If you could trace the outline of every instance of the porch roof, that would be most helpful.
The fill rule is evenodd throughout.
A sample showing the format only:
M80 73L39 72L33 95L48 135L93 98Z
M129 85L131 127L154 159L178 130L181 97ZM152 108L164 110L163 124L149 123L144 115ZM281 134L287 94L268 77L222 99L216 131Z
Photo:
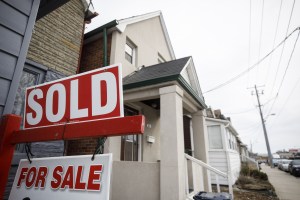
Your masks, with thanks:
M203 98L199 96L196 92L181 74L181 73L192 57L187 57L175 60L146 67L144 65L140 70L136 71L129 75L123 78L123 89L126 90L158 84L173 81L177 81L183 88L187 92L193 97L193 99L197 101L202 108L207 108Z

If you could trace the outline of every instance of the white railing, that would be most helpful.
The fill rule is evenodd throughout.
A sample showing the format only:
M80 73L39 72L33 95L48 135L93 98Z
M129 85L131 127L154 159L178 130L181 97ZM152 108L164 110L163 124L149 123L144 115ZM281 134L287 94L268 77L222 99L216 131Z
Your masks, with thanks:
M206 170L211 172L214 173L216 178L217 192L220 192L219 176L226 178L227 178L228 182L229 192L231 195L233 200L233 195L232 182L231 178L230 173L225 173L191 156L187 154L185 154L186 162L186 191L187 199L193 199L192 197L197 193L195 192L203 191L205 190L204 185L203 170ZM192 167L193 185L193 192L190 192L189 190L188 169L189 168L187 160L190 160L192 164L191 169Z
M254 159L243 155L242 156L241 154L241 158L242 162L247 162L252 164L257 167L258 170L259 168L258 162Z

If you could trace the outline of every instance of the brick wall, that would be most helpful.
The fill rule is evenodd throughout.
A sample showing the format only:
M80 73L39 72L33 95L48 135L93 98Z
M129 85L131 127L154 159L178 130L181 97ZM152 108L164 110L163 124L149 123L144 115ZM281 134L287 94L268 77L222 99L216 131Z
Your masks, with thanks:
M71 75L76 74L78 63L80 56L83 26L84 26L84 9L81 0L70 0L70 1L44 17L36 22L28 52L27 58L31 60L56 70L66 75Z
M82 55L80 63L80 72L83 72L99 68L104 66L103 60L103 38L100 38L96 40L91 42L84 45L82 51ZM107 37L107 65L109 65L110 58L111 46L112 34L109 34Z
M96 40L84 45L82 49L82 53L81 57L79 73L84 72L99 68L104 66L103 61L103 38L100 38ZM72 141L68 141L67 148L67 155L80 155L93 154L97 145L97 139L91 138L93 139L76 140ZM107 60L109 66L111 47L112 34L109 34L107 38Z
M67 155L80 155L93 154L97 145L97 139L81 139L83 140L78 140L68 141L67 148L66 147L67 153Z

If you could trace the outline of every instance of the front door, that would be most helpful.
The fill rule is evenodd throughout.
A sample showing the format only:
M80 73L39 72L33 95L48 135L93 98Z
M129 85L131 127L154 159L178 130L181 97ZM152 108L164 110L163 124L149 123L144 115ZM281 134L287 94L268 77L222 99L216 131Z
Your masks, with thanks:
M122 136L121 145L121 158L119 158L123 161L138 161L138 144L139 146L138 139L138 135L125 135L127 136ZM124 114L125 116L129 116L138 115L138 111L134 109L127 106L124 106Z

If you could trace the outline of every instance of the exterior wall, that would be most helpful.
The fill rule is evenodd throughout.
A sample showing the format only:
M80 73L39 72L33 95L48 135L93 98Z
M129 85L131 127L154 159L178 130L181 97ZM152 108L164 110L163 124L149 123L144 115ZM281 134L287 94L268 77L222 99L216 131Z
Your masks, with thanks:
M121 161L114 161L113 164L112 176L111 191L111 200L131 200L136 199L151 200L160 199L159 194L160 196L160 167L159 163L148 163Z
M228 127L225 127L226 123L225 124L221 122L211 121L207 119L206 121L206 125L220 125L221 127L221 133L222 139L223 149L209 149L209 164L219 170L226 173L230 173L232 182L233 185L239 176L240 171L241 167L241 162L239 152L236 150L229 149L228 139L226 135L226 128ZM227 178L224 178L219 176L219 183L224 185L228 185L228 181ZM215 174L211 173L211 178L212 184L216 184Z
M238 153L239 152L233 151L228 151L230 163L231 166L230 166L232 178L233 184L234 184L237 179L238 179L241 167L241 162L240 157Z
M1 34L0 43L0 112L0 119L3 114L9 114L12 112L14 100L24 65L28 48L40 1L39 0L13 1L5 0L0 2L0 36Z
M28 59L60 72L67 76L76 74L78 63L80 56L81 46L84 24L84 8L81 0L70 0L70 1L42 18L36 22L27 57Z
M124 77L136 70L143 65L147 66L159 63L158 62L158 53L161 54L166 61L171 61L171 56L167 47L167 43L165 39L159 17L155 17L150 19L139 22L134 24L128 25L123 33L113 32L111 52L110 63L122 63L123 67L123 77ZM127 36L137 47L136 65L134 66L125 59L125 46Z
M156 110L150 107L145 105L142 109L142 114L145 115L145 120L146 118L145 125L145 132L143 136L142 147L143 147L142 154L143 154L142 161L145 162L156 162L161 159L160 158L160 115L159 110ZM156 137L155 138L155 142L153 143L148 143L147 141L147 137L148 135Z
M98 38L98 39L92 42L83 45L82 54L82 58L80 64L80 72L83 72L99 68L104 66L103 49L103 38ZM112 36L112 35L113 34L109 34L107 37L107 60L109 63L110 57Z
M221 171L226 173L228 172L227 159L225 151L221 150L220 151L214 150L209 150L209 165L210 165L215 168ZM228 185L227 179L224 178L219 176L219 183L224 185ZM211 173L211 180L212 184L216 184L215 174L213 173Z

